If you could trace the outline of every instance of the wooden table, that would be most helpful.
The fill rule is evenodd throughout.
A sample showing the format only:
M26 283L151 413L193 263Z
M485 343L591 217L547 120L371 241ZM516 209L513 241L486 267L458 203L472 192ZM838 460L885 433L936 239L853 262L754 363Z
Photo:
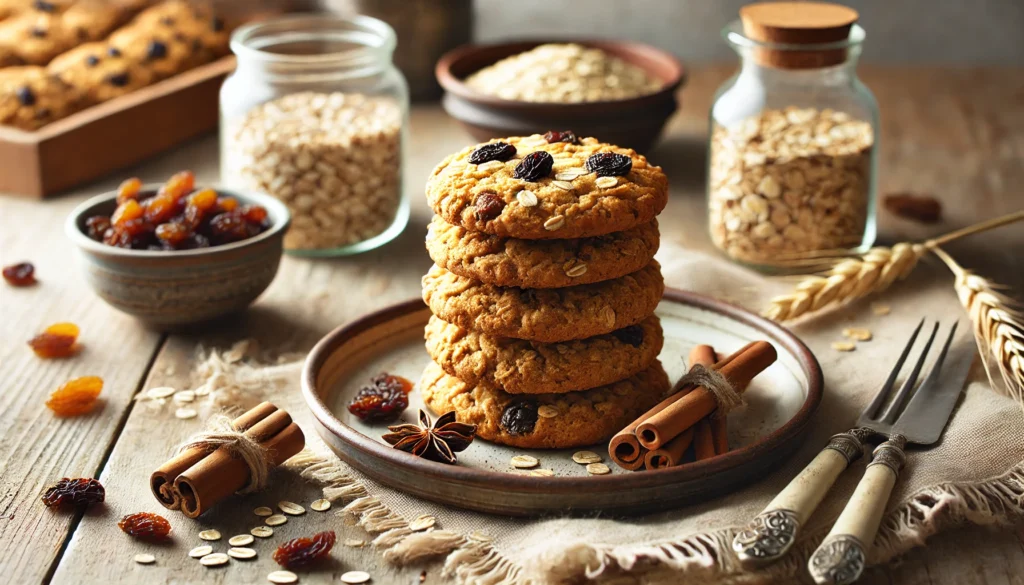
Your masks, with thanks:
M201 183L218 180L216 137L203 139L63 197L43 202L0 197L0 264L31 260L37 267L40 285L22 290L0 285L0 566L7 583L206 582L263 582L273 564L266 554L243 570L210 571L182 554L164 554L157 566L143 567L131 562L137 546L118 531L115 522L123 513L157 509L144 478L195 425L166 416L157 417L131 399L139 390L157 385L185 386L195 345L220 346L251 336L272 350L306 350L329 329L377 307L418 295L420 275L430 266L421 241L430 215L422 195L422 185L433 164L470 141L435 105L414 107L407 176L414 215L405 234L383 249L355 258L317 261L286 258L272 287L243 318L229 325L170 335L151 331L105 305L87 289L71 259L72 250L62 231L64 217L83 198L113 188L120 178L136 174L146 181L158 181L183 168L195 169ZM863 77L878 95L883 114L881 193L903 190L936 195L945 203L945 223L925 228L881 213L883 239L918 237L1024 207L1024 117L1019 103L1024 93L1024 70L969 70L871 69ZM669 171L674 193L661 221L663 236L697 249L710 249L704 222L705 125L711 92L728 75L728 67L695 70L683 92L684 110L673 120L667 139L649 155ZM972 528L942 534L895 565L872 569L865 583L1024 583L1024 533L1019 528L996 531ZM1019 290L1024 290L1024 229L1013 227L976 238L953 248L962 261ZM101 477L108 489L108 504L86 514L55 513L41 505L38 497L49 484L64 476ZM88 417L66 420L55 418L43 405L46 395L66 379L95 374L105 379L103 407ZM412 583L422 568L394 569L382 565L376 552L339 546L329 570L303 578L303 583L332 581L344 570L366 569L378 583ZM23 343L45 325L66 319L82 326L85 352L71 360L41 361ZM248 503L230 502L202 520L230 536L252 524ZM268 499L312 500L318 490L295 482L279 482ZM199 530L178 516L173 519L179 530ZM428 581L439 582L437 565L429 566ZM352 526L341 537L352 538L360 530Z

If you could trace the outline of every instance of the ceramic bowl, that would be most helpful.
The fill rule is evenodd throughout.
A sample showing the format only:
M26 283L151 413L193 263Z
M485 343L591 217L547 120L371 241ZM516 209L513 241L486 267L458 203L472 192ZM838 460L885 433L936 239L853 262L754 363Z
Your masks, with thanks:
M116 207L116 192L109 192L90 199L78 206L66 220L65 232L77 248L86 280L96 293L111 306L157 328L175 327L202 322L245 309L270 285L276 275L282 254L284 234L290 224L290 215L285 205L273 197L263 194L218 189L218 194L237 198L241 204L257 204L267 209L271 225L267 231L244 241L201 249L173 251L154 251L117 248L92 240L84 230L86 220L93 215L110 215ZM154 192L160 185L145 185L143 192Z
M435 73L445 92L442 104L447 113L461 123L473 137L481 141L499 137L544 133L550 130L572 130L579 136L592 136L604 141L644 152L656 142L668 120L678 107L676 91L685 82L685 72L681 63L671 54L647 45L628 42L598 41L543 41L535 40L481 45L464 45L444 55L437 63ZM599 49L644 69L652 76L663 81L663 89L653 94L621 100L580 103L541 103L508 100L478 92L462 81L471 74L502 59L550 42L573 42Z

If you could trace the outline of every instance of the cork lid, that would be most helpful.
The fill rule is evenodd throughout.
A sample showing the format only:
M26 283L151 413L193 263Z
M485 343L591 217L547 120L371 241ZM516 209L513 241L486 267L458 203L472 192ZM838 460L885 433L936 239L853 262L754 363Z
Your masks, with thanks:
M758 43L785 45L790 47L763 47L755 52L755 56L761 64L783 68L811 68L832 65L843 62L846 55L845 49L832 46L815 50L814 45L826 45L840 43L849 38L851 28L858 19L858 11L842 5L819 2L764 2L745 6L739 10L745 36ZM793 45L808 45L806 51Z

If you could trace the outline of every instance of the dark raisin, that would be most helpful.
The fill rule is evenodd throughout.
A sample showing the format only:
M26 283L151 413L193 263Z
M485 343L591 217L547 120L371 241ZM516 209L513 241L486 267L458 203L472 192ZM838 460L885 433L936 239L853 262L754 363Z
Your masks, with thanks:
M357 393L348 406L349 412L366 422L390 422L396 420L408 406L408 394L412 388L412 383L403 377L382 373L370 380L370 385L363 386Z
M553 158L549 153L542 151L536 151L525 156L522 161L516 168L513 174L514 178L532 182L536 181L546 176L551 172L553 165Z
M99 57L94 55L90 55L86 57L85 62L89 67L93 67L97 65L100 61Z
M548 143L560 143L558 142L574 144L581 144L578 138L573 131L548 131L544 136L544 137Z
M98 241L102 241L104 233L111 227L110 217L100 215L90 217L86 221L86 234L92 239Z
M272 555L273 560L282 566L290 569L305 567L323 558L328 556L336 541L336 535L332 530L318 533L310 538L303 537L292 539L279 546Z
M618 340L634 347L638 347L643 343L644 337L644 331L642 327L638 325L633 325L614 331L613 334Z
M29 87L23 86L17 90L17 96L20 103L25 106L33 106L36 102L36 96Z
M116 87L123 87L127 86L130 80L129 74L126 72L121 73L109 75L106 79L112 85Z
M161 59L167 56L167 48L165 44L157 40L152 40L147 47L147 54L146 52L147 59Z
M537 407L536 403L526 400L519 400L513 402L506 406L501 418L500 423L501 428L510 435L522 435L531 433L534 429L538 415Z
M109 47L107 51L108 55L112 57L120 57L122 53L121 52L118 48L114 47Z
M477 195L474 202L476 219L482 221L487 221L495 218L499 216L505 206L505 202L494 192L486 191Z
M624 176L630 172L632 165L632 161L630 157L616 153L597 153L589 157L586 162L586 168L599 176Z
M515 147L510 144L503 142L493 142L481 146L472 152L469 158L470 164L480 164L492 161L506 161L513 157L517 151Z
M80 508L84 508L97 503L102 503L105 498L105 489L98 480L90 478L63 478L54 485L47 489L42 498L45 505L52 508L64 505L69 505Z
M176 23L174 18L169 16L164 16L166 17L161 18L160 22L163 24L167 26L172 26Z
M56 11L56 7L53 3L42 0L37 0L32 4L35 9L43 12L52 13Z
M28 262L23 262L2 268L2 276L10 285L18 287L30 286L36 283L34 275L34 265Z
M48 34L48 31L45 27L35 26L31 29L30 33L33 37L40 38L46 38Z
M218 17L214 17L211 22L211 26L213 31L218 32L224 29L224 21Z

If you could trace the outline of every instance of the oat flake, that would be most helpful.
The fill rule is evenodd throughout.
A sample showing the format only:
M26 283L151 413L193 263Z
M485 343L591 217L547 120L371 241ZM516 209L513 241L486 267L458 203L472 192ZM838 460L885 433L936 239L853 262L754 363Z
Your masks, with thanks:
M361 571L351 571L344 573L341 577L341 581L350 585L357 585L365 583L370 580L370 576L368 573Z
M289 571L280 570L269 573L267 577L268 581L277 585L286 585L298 582L298 578L296 574Z
M600 177L595 180L595 185L600 188L605 189L609 188L614 187L618 184L618 178L609 176L607 177Z
M202 545L196 547L189 551L188 555L193 558L201 558L213 552L212 546L207 545Z
M238 559L251 559L256 557L258 555L254 549L245 547L231 547L227 553L230 557Z
M538 205L538 199L535 193L532 191L524 189L520 191L516 194L516 198L519 204L524 207L532 207Z
M237 547L245 546L254 542L254 537L249 534L240 534L230 538L228 542L230 546Z
M552 217L545 221L543 225L546 231L555 231L562 228L565 223L565 217L561 215L557 215Z
M156 559L154 555L146 553L140 553L135 555L133 559L136 563L146 565L154 563Z
M270 507L262 506L254 509L254 514L260 517L267 517L273 515L273 511Z
M832 348L838 351L849 352L856 350L856 344L853 342L840 341L842 342L833 342L831 345Z
M344 541L344 545L348 547L355 548L360 548L365 546L366 542L362 540L356 539L348 539Z
M518 455L511 458L511 466L518 469L527 469L535 467L539 464L539 460L533 456L525 455Z
M202 565L210 567L223 565L229 562L229 556L223 553L212 553L201 558L200 562Z
M182 419L188 419L195 418L198 414L194 408L183 407L179 408L175 411L175 417Z
M265 519L265 524L268 526L277 526L285 524L288 520L286 516L279 514L275 514Z
M267 526L258 526L250 530L250 534L257 537L262 538L267 538L271 537L274 533L273 529Z
M150 388L146 393L149 398L153 399L166 398L175 394L176 390L170 387L156 387L154 388Z
M586 470L589 474L594 475L602 475L609 474L611 471L609 467L605 464L601 463L591 463L586 466Z
M534 469L529 471L529 476L540 477L554 477L554 472L549 469Z
M436 518L434 516L426 515L421 515L409 523L409 529L413 531L420 531L428 529L434 526L436 522Z
M549 405L541 405L538 409L537 414L542 418L553 418L559 416L560 413L557 408L553 407Z
M573 278L581 276L587 272L587 264L583 263L579 263L565 271L566 275Z
M596 463L600 463L602 460L601 456L594 452L590 451L578 451L572 455L572 459L575 463L586 465Z
M298 504L288 501L282 501L277 504L279 509L286 514L294 516L305 514L306 511L305 508Z
M200 539L208 541L215 541L220 540L222 536L220 532L216 530L205 530L198 533Z
M845 337L859 341L868 341L872 339L872 334L870 330L863 328L844 328L842 333Z
M310 507L315 511L321 512L329 510L331 507L331 501L324 499L318 499L311 503Z
M556 180L552 181L551 185L559 189L567 191L574 189L572 183L564 180Z

